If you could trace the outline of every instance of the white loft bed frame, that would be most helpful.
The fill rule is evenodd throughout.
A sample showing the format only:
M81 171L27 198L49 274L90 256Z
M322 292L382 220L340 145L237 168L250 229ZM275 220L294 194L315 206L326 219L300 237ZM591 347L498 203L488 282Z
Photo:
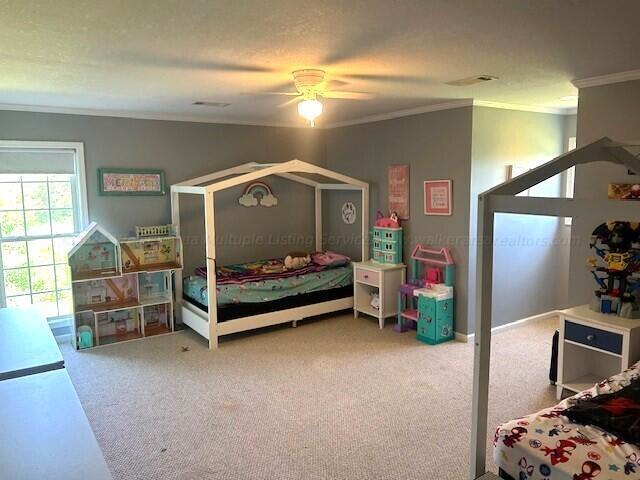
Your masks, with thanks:
M207 283L209 305L208 313L182 299L182 272L177 271L175 280L176 302L180 307L176 313L178 318L208 340L210 349L217 349L219 336L292 321L294 327L298 320L316 315L353 308L353 296L335 300L327 301L261 314L239 318L218 323L217 318L216 277L215 208L214 198L215 193L272 175L312 187L315 191L315 247L318 251L322 249L322 192L326 190L353 190L361 192L362 260L368 260L369 199L369 187L367 183L300 160L296 159L281 163L261 163L251 162L182 182L171 186L171 203L172 221L179 236L180 230L179 194L194 194L203 196L206 239ZM310 174L328 179L330 183L324 183L303 175Z
M524 214L575 218L587 212L589 216L601 217L604 221L614 218L623 221L637 221L640 216L640 210L637 202L625 202L613 200L587 200L556 198L520 197L516 195L576 165L602 161L623 165L636 172L640 172L640 159L629 152L626 147L640 147L640 142L629 142L619 143L605 137L597 141L564 154L541 166L481 194L478 200L478 240L475 344L470 479L477 479L486 473L486 447L491 338L494 219L496 213Z

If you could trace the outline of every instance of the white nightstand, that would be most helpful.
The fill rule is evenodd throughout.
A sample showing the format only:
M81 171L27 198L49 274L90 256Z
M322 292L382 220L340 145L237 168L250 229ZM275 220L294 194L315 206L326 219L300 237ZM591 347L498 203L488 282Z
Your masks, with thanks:
M613 315L603 314L590 310L588 304L560 311L558 366L557 399L561 400L563 388L576 393L590 388L597 383L626 369L640 359L640 320L623 318Z
M386 264L369 261L364 262L354 262L354 317L357 317L359 312L378 318L380 329L384 327L385 318L398 315L397 293L401 284L405 283L406 273L406 266L402 264ZM380 308L376 309L371 306L372 293L378 293L380 300Z

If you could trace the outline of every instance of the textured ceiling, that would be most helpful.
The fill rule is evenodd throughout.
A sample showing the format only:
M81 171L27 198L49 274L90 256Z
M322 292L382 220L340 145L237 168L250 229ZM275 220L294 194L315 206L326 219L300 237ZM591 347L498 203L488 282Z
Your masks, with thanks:
M276 0L196 1L99 0L67 1L0 0L0 104L124 111L150 115L202 117L210 120L301 125L294 106L277 108L287 97L254 96L254 92L292 89L290 71L304 67L324 68L332 78L349 82L341 89L376 93L374 100L327 100L320 125L466 98L547 107L569 107L558 97L576 93L570 80L640 68L640 1L634 0L403 0L337 1ZM501 78L494 82L467 87L451 87L446 82L477 74L492 74ZM191 105L197 100L231 103L224 109Z

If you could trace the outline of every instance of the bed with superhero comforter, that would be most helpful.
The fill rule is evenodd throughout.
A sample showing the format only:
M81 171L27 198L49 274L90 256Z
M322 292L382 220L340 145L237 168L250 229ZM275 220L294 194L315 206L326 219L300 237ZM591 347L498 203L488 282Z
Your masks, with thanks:
M523 480L640 480L640 361L633 367L547 409L506 423L497 428L494 440L494 459L500 470L500 478Z

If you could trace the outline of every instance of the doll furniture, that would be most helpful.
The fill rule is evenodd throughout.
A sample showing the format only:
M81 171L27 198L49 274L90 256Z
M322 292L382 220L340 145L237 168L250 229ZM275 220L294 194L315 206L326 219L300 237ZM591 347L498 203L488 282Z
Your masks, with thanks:
M455 272L455 266L449 250L445 248L439 249L433 249L417 244L411 255L411 261L413 277L409 283L403 284L399 287L397 294L398 313L396 331L403 332L407 331L410 326L417 326L417 339L432 344L439 343L453 338L453 287Z
M167 236L117 239L97 224L93 222L79 237L68 255L68 262L71 268L73 304L73 329L72 342L77 350L172 332L174 328L173 315L173 273L181 267L181 238L176 236ZM166 233L167 229L137 227L138 233L158 232Z

